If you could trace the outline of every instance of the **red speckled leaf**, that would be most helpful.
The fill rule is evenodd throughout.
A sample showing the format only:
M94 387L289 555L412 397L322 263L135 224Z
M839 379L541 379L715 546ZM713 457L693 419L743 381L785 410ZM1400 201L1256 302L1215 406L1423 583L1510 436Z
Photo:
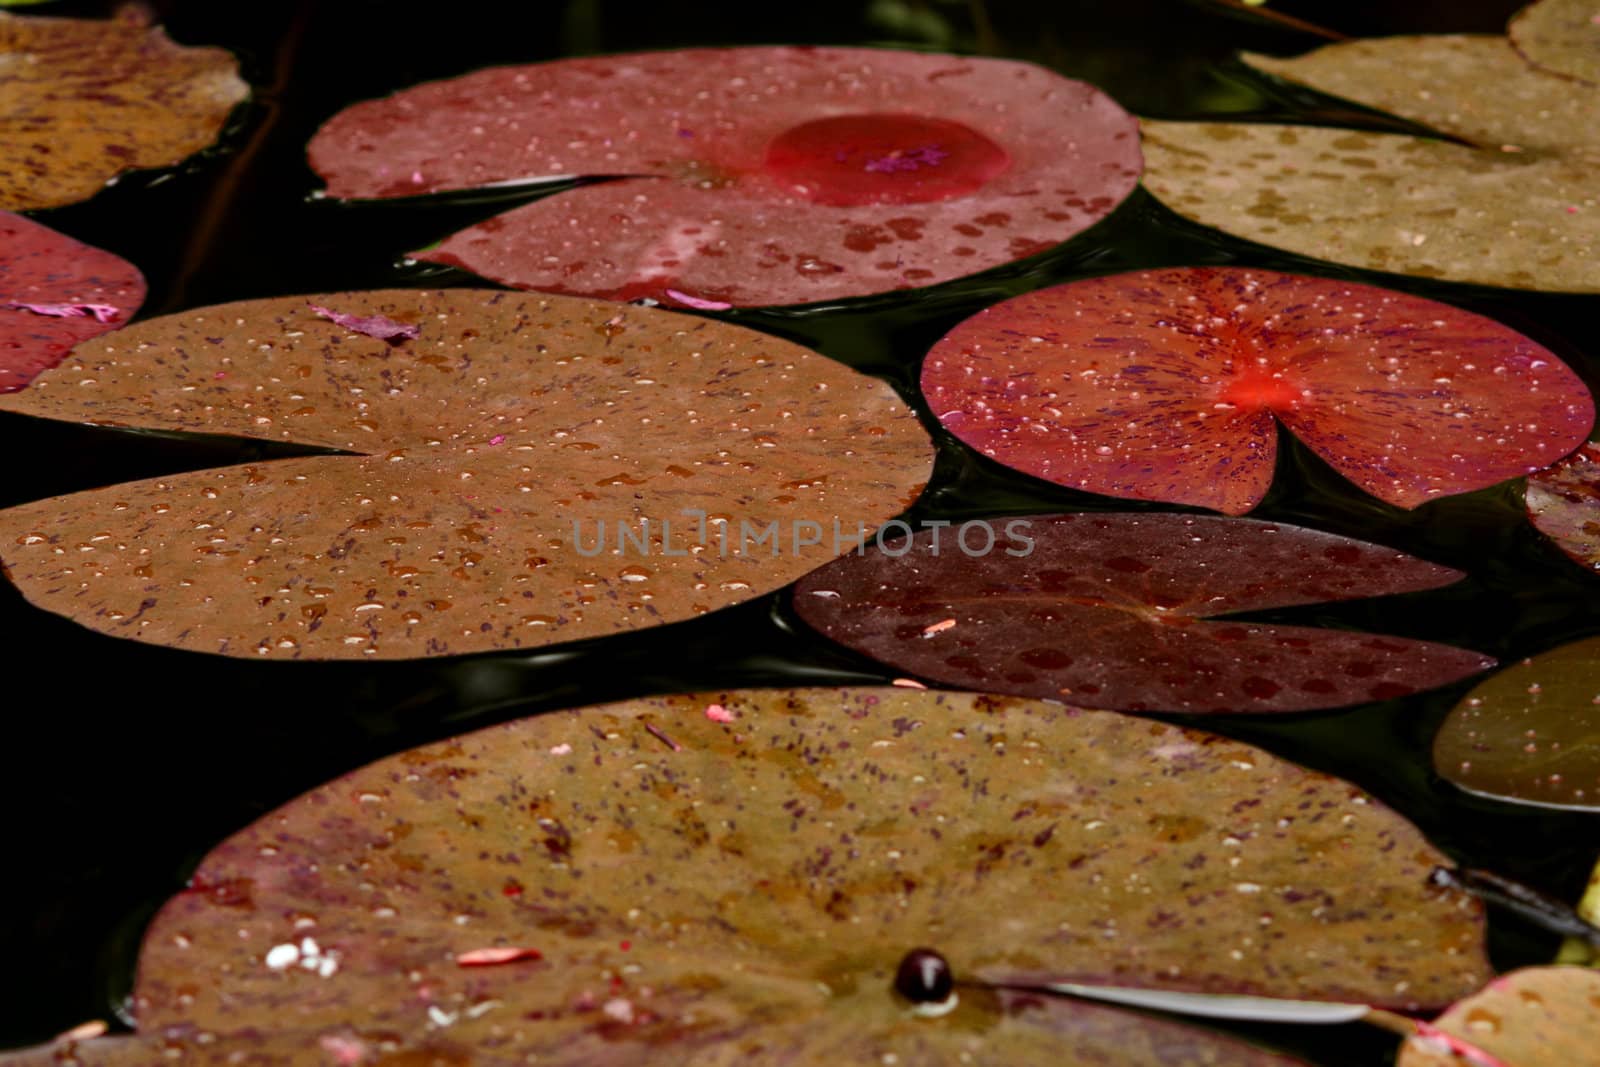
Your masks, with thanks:
M1490 983L1486 989L1455 1004L1435 1021L1433 1029L1466 1042L1476 1052L1465 1055L1452 1054L1446 1041L1426 1035L1408 1039L1401 1049L1397 1067L1487 1067L1497 1061L1507 1067L1576 1067L1593 1062L1600 1035L1600 972L1586 967L1554 966L1516 970ZM1477 1053L1486 1054L1495 1060L1479 1058Z
M896 690L809 689L679 695L543 715L392 756L307 794L221 844L147 929L132 1006L142 1029L187 1025L219 1033L299 1031L401 1055L423 1042L444 1042L487 1061L566 1064L1104 1064L1110 1067L1280 1063L1190 1028L1104 1007L993 991L978 983L1076 982L1377 1003L1409 1010L1447 1003L1487 981L1481 908L1469 895L1429 884L1428 871L1445 860L1414 827L1348 783L1307 771L1236 741L1128 717L1002 697ZM892 991L901 959L924 945L942 954L959 983L949 1014L917 1017ZM459 967L461 953L499 946L537 947L543 957L494 967ZM731 725L703 714L712 703L733 713Z
M1451 682L1494 665L1489 657L1446 645L1354 632L1210 619L1219 615L1431 589L1457 581L1459 573L1380 546L1297 527L1247 520L1182 515L1103 513L992 521L998 536L994 550L974 555L988 539L981 529L928 531L883 550L841 557L803 579L794 593L799 616L832 639L892 666L946 684L1130 711L1285 712L1387 699Z
M1591 442L1550 468L1528 476L1525 495L1525 504L1531 523L1555 543L1559 549L1581 565L1600 571L1600 447Z
M1446 718L1434 742L1433 759L1437 773L1470 792L1518 803L1600 811L1600 674L1600 638L1587 638L1519 662L1479 684Z
M584 187L531 203L454 235L418 258L451 263L513 286L618 298L762 305L832 300L945 281L1043 251L1106 216L1134 188L1141 166L1134 120L1100 91L1029 64L1004 60L842 48L737 48L620 55L487 70L352 106L327 122L308 147L311 164L341 199L403 196L568 175L633 176L624 181Z
M213 143L231 109L249 95L232 54L217 48L194 48L175 45L138 4L126 4L109 20L54 18L0 14L0 208L23 210L55 206L87 199L125 170L174 164Z
M354 455L307 457L183 474L59 497L0 511L0 561L30 601L109 634L227 655L323 658L403 658L534 646L682 620L779 588L836 554L832 531L876 527L919 493L931 466L931 442L890 388L805 349L752 331L681 314L568 298L470 290L403 290L245 301L146 321L85 345L22 392L0 398L0 410L95 423L258 437L342 449ZM416 328L418 336L395 345L327 320L311 305ZM689 508L759 531L776 523L780 544L743 543L685 512Z
M1272 481L1278 421L1355 485L1391 504L1411 508L1438 496L1476 490L1549 465L1581 443L1594 421L1593 401L1581 380L1550 351L1495 321L1443 304L1372 286L1256 270L1175 267L1099 278L1027 293L985 310L959 325L930 350L921 381L933 411L952 432L990 458L1061 485L1119 497L1196 505L1240 515L1258 504Z
M136 312L147 293L143 277L134 266L112 254L81 243L19 215L0 210L0 394L20 390L39 373L63 360L74 344L116 328Z

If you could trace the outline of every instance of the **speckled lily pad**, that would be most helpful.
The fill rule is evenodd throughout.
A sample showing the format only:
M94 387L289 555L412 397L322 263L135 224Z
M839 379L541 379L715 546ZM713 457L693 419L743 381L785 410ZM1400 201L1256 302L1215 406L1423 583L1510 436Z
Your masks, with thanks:
M1530 521L1564 553L1580 565L1600 571L1600 446L1591 441L1557 464L1528 477L1525 494L1525 505Z
M1224 738L1130 718L1008 698L896 690L813 689L672 696L539 716L392 756L299 798L218 846L147 929L132 1006L150 1048L170 1026L213 1033L215 1048L251 1051L268 1036L297 1031L303 1047L271 1062L406 1062L422 1048L447 1050L452 1061L630 1064L832 1063L1193 1065L1278 1063L1194 1028L970 983L1069 981L1427 1007L1470 993L1489 978L1479 904L1426 878L1442 857L1405 821L1353 787ZM959 981L948 1014L919 1017L891 991L898 963L919 945L942 952ZM105 1039L75 1049L85 1063L111 1062L129 1039ZM462 966L494 947L538 950L501 965Z
M1374 634L1228 620L1220 615L1437 588L1461 575L1381 546L1284 524L1185 515L1099 513L998 520L927 532L861 555L845 555L804 578L794 592L799 616L834 640L917 676L965 688L1068 700L1074 703L1131 711L1286 712L1388 699L1447 683L1493 666L1493 659L1461 648Z
M1593 179L1600 156L1600 89L1530 66L1502 36L1432 35L1341 42L1290 60L1248 55L1251 65L1272 74L1420 123L1465 143L1402 135L1271 124L1144 122L1145 185L1167 205L1192 219L1254 241L1313 257L1383 271L1514 288L1600 292L1600 190Z
M1509 24L1508 35L1520 53L1530 62L1544 69L1595 85L1600 84L1600 10L1592 0L1541 0L1523 9Z
M931 468L932 443L890 387L798 346L703 317L574 299L479 290L406 290L250 300L146 321L81 347L24 391L0 399L0 410L102 424L258 437L353 453L264 462L113 486L0 511L0 562L32 602L109 634L224 655L291 658L401 658L529 647L683 620L781 587L837 553L836 527L848 538L893 516L919 492ZM326 312L417 327L384 340L329 320Z
M249 95L232 55L221 49L178 46L151 23L147 8L129 2L109 21L0 14L0 209L29 210L86 200L123 171L175 164L213 142L231 110Z
M1508 801L1552 807L1600 811L1600 636L1575 642L1512 665L1478 685L1447 717L1434 741L1434 767L1443 776L1468 791Z
M1030 64L1007 60L850 48L735 48L688 50L575 59L482 71L352 106L326 123L309 146L310 162L339 198L397 197L574 175L626 176L625 180L587 185L519 207L454 235L416 257L459 266L512 286L625 299L648 297L671 304L794 304L859 296L941 282L1042 252L1104 218L1134 187L1141 167L1135 121L1099 90Z
M1514 971L1490 983L1486 989L1453 1006L1433 1023L1436 1029L1461 1040L1495 1060L1453 1053L1445 1042L1425 1035L1407 1040L1401 1050L1397 1067L1486 1067L1495 1062L1508 1067L1572 1067L1591 1062L1600 1038L1600 971L1579 967L1536 967Z

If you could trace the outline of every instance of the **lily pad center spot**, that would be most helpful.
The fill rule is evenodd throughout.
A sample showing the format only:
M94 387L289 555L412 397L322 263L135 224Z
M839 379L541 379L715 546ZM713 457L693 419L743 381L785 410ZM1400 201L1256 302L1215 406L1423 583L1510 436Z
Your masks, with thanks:
M929 1017L941 1016L954 1009L958 1002L953 976L948 963L937 951L927 948L918 948L910 951L903 957L897 969L894 981L894 992L913 1005L917 1014Z
M1268 410L1281 412L1294 409L1302 398L1304 392L1286 379L1282 372L1260 363L1236 363L1224 385L1218 402L1246 411Z
M1008 169L1012 159L1004 149L977 131L954 121L906 114L868 113L832 116L803 123L781 133L769 143L762 168L789 191L817 203L835 206L930 203L970 195Z

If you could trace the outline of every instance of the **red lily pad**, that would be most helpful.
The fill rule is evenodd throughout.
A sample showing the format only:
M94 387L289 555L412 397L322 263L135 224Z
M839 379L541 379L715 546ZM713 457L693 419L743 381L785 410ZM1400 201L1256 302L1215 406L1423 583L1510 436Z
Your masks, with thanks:
M1524 660L1485 680L1448 714L1435 739L1432 759L1439 774L1467 791L1512 802L1548 807L1600 811L1600 752L1594 741L1600 734L1600 637L1584 639Z
M299 658L403 658L536 646L682 620L780 588L836 554L835 529L849 536L894 516L921 490L932 464L932 443L890 387L798 346L730 325L664 311L499 291L399 291L251 300L144 321L82 347L22 392L0 398L0 410L92 423L255 437L351 452L234 466L97 489L0 511L0 563L33 603L108 634L224 655ZM329 320L318 310L417 329L417 336L397 345Z
M1576 563L1600 571L1600 446L1591 441L1557 464L1528 477L1525 494L1525 505L1531 523Z
M929 352L921 381L933 411L956 436L1001 463L1065 486L1123 498L1190 504L1239 515L1259 504L1273 477L1278 422L1358 487L1391 504L1410 509L1436 497L1475 490L1540 469L1582 443L1594 420L1593 400L1580 378L1551 352L1495 321L1448 305L1377 287L1249 269L1171 268L1097 278L1027 293L984 310L956 327Z
M866 553L841 557L801 580L793 599L800 617L830 638L889 665L946 684L1129 711L1220 712L1287 712L1390 699L1457 680L1494 665L1489 657L1451 646L1372 634L1218 619L1214 616L1433 589L1458 580L1461 574L1380 546L1303 528L1259 521L1170 514L1105 513L1030 517L972 524L955 530L930 530ZM991 530L1001 533L992 550L981 552Z
M1408 1039L1401 1048L1397 1067L1537 1067L1591 1063L1600 1040L1600 972L1586 967L1553 966L1519 969L1494 980L1485 989L1452 1006L1423 1034ZM1445 1040L1440 1037L1455 1038L1467 1047Z
M0 394L20 390L40 372L62 361L74 344L116 328L136 312L146 295L145 281L135 266L108 252L93 248L17 214L0 211Z
M109 20L36 17L0 13L0 181L0 208L24 210L64 205L89 198L123 171L174 164L213 143L231 110L248 96L248 87L238 76L234 56L221 49L178 46L151 23L147 8L129 2Z
M1135 121L1100 91L1026 62L849 48L727 48L583 58L481 71L349 107L327 123L308 146L311 164L338 198L397 197L575 175L628 176L626 180L582 187L530 203L452 236L416 257L456 265L512 286L626 299L759 305L834 300L951 280L1043 251L1102 219L1134 188L1141 168Z
M1375 1003L1414 1010L1469 994L1489 978L1480 905L1426 877L1444 859L1413 826L1354 787L1225 738L1115 715L1001 697L894 690L809 689L668 696L539 716L401 753L339 779L275 811L216 848L146 930L132 1006L148 1048L170 1027L195 1027L232 1051L290 1032L304 1043L291 1062L324 1062L329 1039L373 1050L348 1062L402 1062L419 1048L443 1045L463 1060L568 1064L810 1063L1195 1065L1283 1062L1195 1029L1109 1008L990 987L1055 981ZM913 1006L895 994L902 961L920 947L940 953L954 976L956 1001ZM500 946L538 948L541 958L462 968L461 954ZM78 1045L84 1062L111 1062L129 1038ZM703 714L712 702L735 715L731 725Z

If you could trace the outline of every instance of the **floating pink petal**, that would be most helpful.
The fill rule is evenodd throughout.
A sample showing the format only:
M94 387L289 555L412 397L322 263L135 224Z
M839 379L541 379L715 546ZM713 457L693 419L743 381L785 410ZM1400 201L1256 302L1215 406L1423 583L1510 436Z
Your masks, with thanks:
M1594 419L1594 403L1582 380L1551 352L1502 324L1452 306L1381 288L1334 280L1230 268L1174 268L1108 276L1031 292L994 306L958 325L931 350L922 371L922 388L938 417L956 436L1001 463L1065 486L1118 497L1195 505L1239 515L1259 504L1273 477L1279 422L1351 482L1386 502L1410 509L1437 497L1480 489L1548 466L1583 442Z
M732 304L724 301L708 300L693 296L674 289L665 289L665 295L677 303L689 307L701 310L727 310L733 308Z
M710 704L705 709L705 717L712 721L722 723L733 723L737 717L720 704Z
M527 960L542 960L542 954L539 950L529 947L491 947L456 953L455 962L462 967L492 966Z
M39 373L61 362L76 344L114 328L137 311L145 296L145 283L137 268L110 253L95 249L19 215L0 211L0 394L20 390Z
M329 121L309 145L309 158L335 198L383 198L577 175L624 177L538 200L455 234L416 258L456 265L513 286L612 298L672 300L690 307L806 303L934 284L1043 252L1103 218L1133 190L1142 166L1134 120L1099 90L1023 62L869 49L763 47L695 50L574 59L482 71L352 106Z
M403 324L382 315L362 316L338 312L309 302L308 307L317 314L347 329L391 343L416 338L421 331L417 324Z

